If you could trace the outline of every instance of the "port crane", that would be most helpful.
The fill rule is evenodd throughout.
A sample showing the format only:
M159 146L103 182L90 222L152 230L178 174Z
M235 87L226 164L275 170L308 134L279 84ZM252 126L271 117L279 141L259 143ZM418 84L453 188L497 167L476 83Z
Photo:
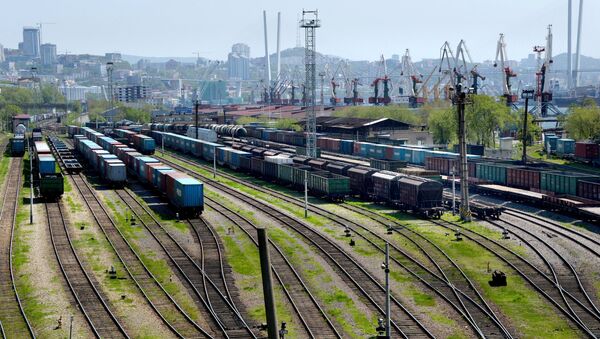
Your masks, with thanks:
M535 46L533 50L538 54L538 70L536 73L536 80L537 86L535 95L536 97L536 110L538 116L546 117L552 101L552 93L548 74L550 73L550 67L553 62L552 51L552 41L553 37L552 30L552 24L547 27L546 46ZM544 53L544 60L540 67L541 53Z
M465 40L461 40L457 46L455 60L456 68L455 72L460 75L461 80L466 77L467 72L471 81L470 86L472 94L478 94L480 87L479 80L483 81L483 80L487 79L479 73L477 69L477 65L474 64L469 51L466 44ZM474 65L471 69L467 71L468 65Z
M402 58L401 69L401 74L402 79L407 79L409 83L404 82L407 93L404 93L404 88L399 88L400 95L407 94L409 101L409 106L414 108L419 106L423 104L424 100L418 96L419 91L418 84L423 84L423 76L417 72L415 67L411 60L410 53L408 49L406 49L405 54Z
M497 67L499 62L502 69L503 79L503 95L506 100L506 104L511 107L518 99L517 95L512 92L511 78L518 76L511 68L508 64L508 59L506 51L506 44L504 40L504 34L501 33L497 45L497 49L495 58L494 67Z
M374 90L374 96L368 99L370 104L378 105L382 103L385 105L389 104L392 101L389 95L391 84L391 80L387 74L387 67L385 59L383 55L381 55L377 76L371 85ZM383 85L383 97L379 97L379 85L381 82Z

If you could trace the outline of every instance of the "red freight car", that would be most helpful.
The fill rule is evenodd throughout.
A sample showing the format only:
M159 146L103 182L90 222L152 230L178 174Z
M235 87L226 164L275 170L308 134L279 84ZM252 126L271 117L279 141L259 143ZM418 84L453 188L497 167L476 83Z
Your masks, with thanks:
M507 167L507 185L511 187L526 189L540 189L540 169L535 169L523 167Z
M600 201L600 182L593 182L589 181L579 180L577 184L577 195L584 198L589 199L596 200Z
M594 160L600 158L600 145L595 143L587 142L576 142L575 145L575 157L580 158L586 160Z

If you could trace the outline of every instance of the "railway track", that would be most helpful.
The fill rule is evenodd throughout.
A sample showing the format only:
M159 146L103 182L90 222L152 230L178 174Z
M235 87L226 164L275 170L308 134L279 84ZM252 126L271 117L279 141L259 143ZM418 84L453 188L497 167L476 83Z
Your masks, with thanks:
M87 274L78 255L72 245L71 239L69 234L70 222L63 213L63 209L60 202L49 202L45 204L48 225L50 232L52 245L62 273L77 303L88 322L93 332L98 337L109 338L118 338L127 337L126 333L106 301L107 299L99 290L98 282Z
M600 334L600 313L584 287L578 273L568 260L562 255L547 241L541 237L523 227L516 224L510 224L506 222L486 221L490 224L500 229L508 229L515 230L513 234L534 251L544 263L545 267L550 274L547 274L552 280L556 286L560 288L562 300L565 306L573 316L577 320L598 337ZM551 260L548 255L541 253L542 248L546 253L550 253L558 260Z
M19 203L18 202L19 194L22 184L23 157L10 158L8 173L8 177L6 181L0 215L0 321L3 337L7 338L25 338L30 337L35 338L35 334L25 312L15 284L15 277L13 269L13 252L14 234Z
M304 328L311 338L343 338L340 334L308 288L298 272L294 269L290 261L281 249L274 242L269 239L270 249L270 255L273 273L301 321ZM257 227L250 221L220 202L209 198L205 198L205 205L209 207L226 218L241 229L251 240L258 248L258 240L256 234Z
M229 292L226 281L218 282L225 276L220 270L216 276L209 276L191 257L154 217L148 209L137 201L129 190L115 190L120 198L131 210L160 245L173 264L186 281L190 284L193 291L199 299L197 302L207 309L222 335L228 338L256 338L255 334L243 318L233 303L233 299Z
M356 293L365 297L371 305L372 309L377 313L384 314L382 306L385 302L384 288L373 275L369 273L346 252L326 236L317 231L310 226L291 217L268 205L262 203L247 195L211 179L158 156L164 162L181 171L203 180L205 184L243 201L276 220L299 234L312 244L323 254L323 258L347 281L349 286L354 288ZM422 322L400 303L396 298L392 297L392 323L394 336L411 337L434 337L432 333L424 326Z
M564 238L570 240L588 251L593 255L600 258L600 240L594 237L577 230L570 228L564 226L551 220L510 208L506 208L504 215L519 219L542 228L551 232L560 234ZM511 222L512 221L504 217L500 220Z
M458 224L445 221L432 221L431 222L453 232L457 229L461 231L462 236L471 240L488 250L513 269L526 281L545 298L561 313L587 335L591 337L598 337L600 333L593 328L589 328L586 324L580 321L577 316L573 315L569 304L566 300L571 297L575 304L581 304L581 302L573 297L550 277L529 260L523 257L498 241ZM587 315L594 317L595 316L587 312ZM584 312L588 311L583 307Z
M438 247L430 241L416 233L404 228L397 228L397 232L420 249L425 256L429 259L436 273L416 260L409 254L393 244L390 244L390 254L393 261L406 270L425 286L444 300L466 320L476 335L483 337L512 337L509 331L482 296L473 283L453 260ZM331 212L313 204L309 204L310 212L328 219L339 226L342 230L347 227L383 254L386 239L370 229L359 223ZM256 190L276 197L286 202L302 208L304 203L298 199L273 190L261 187L227 174L220 173L230 180L243 184ZM384 222L379 218L371 216L365 216L385 227L391 224L391 222ZM364 210L354 211L364 215ZM348 210L350 205L344 205Z
M141 292L148 304L167 327L178 337L213 337L213 335L195 323L166 291L156 278L144 264L138 254L117 227L114 221L82 174L71 175L78 190L82 196L94 219L101 229L117 256L123 264L127 272Z

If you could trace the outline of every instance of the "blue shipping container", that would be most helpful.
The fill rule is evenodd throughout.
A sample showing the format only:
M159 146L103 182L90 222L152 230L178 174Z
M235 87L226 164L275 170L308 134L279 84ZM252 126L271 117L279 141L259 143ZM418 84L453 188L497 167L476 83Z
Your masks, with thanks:
M192 207L203 206L203 184L197 180L193 178L179 178L175 180L175 195L176 205L179 207Z

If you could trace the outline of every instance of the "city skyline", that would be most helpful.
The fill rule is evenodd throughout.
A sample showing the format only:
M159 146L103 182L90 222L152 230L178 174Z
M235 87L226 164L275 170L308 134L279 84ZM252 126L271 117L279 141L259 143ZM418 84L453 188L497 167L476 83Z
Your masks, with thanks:
M41 2L33 7L14 2L7 5L10 16L0 23L0 43L6 48L17 48L22 36L22 27L33 26L39 21L56 23L43 25L41 42L56 44L58 55L67 51L71 54L102 54L112 52L145 57L193 57L196 52L209 59L226 60L232 45L239 42L247 44L253 52L251 57L264 56L262 10L266 8L268 16L270 52L274 52L277 10L282 12L282 49L295 47L297 38L296 20L302 9L290 4L277 4L273 1L261 1L251 4L234 2L201 5L190 1L177 1L156 12L140 7L141 1L122 3L111 0L101 3L79 3L69 0L59 0L52 4ZM357 60L377 60L382 53L388 58L393 54L403 54L408 47L414 60L439 57L439 47L447 40L454 46L461 39L465 39L475 62L494 59L497 39L500 32L505 33L509 59L516 60L527 57L534 45L544 45L547 24L553 24L554 40L554 54L566 53L566 1L548 1L536 0L525 3L509 0L501 6L511 18L493 14L495 9L479 5L469 0L458 1L465 6L449 8L440 0L428 0L413 4L383 4L391 9L374 13L370 8L353 3L340 7L341 2L322 3L307 1L303 8L318 8L324 26L318 32L317 50L321 53ZM594 32L600 30L600 23L594 22L592 13L600 11L600 3L585 2L582 35L582 55L600 57L600 46L594 43ZM578 2L573 0L573 53L575 48ZM407 13L393 17L390 12ZM429 13L418 8L434 8ZM117 34L126 28L129 34ZM136 13L134 19L127 13ZM190 9L185 11L176 11L182 8Z

